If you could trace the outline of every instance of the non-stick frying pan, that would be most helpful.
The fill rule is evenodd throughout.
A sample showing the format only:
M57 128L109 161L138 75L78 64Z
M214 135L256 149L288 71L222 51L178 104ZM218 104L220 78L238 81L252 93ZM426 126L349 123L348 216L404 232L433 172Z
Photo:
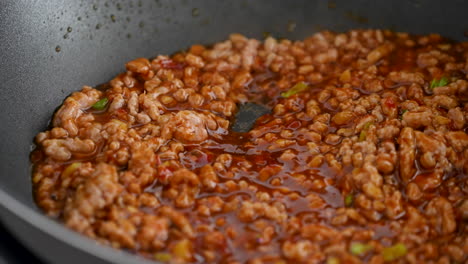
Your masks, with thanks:
M85 85L96 85L104 82L123 69L124 63L133 58L169 54L195 43L208 44L225 39L229 33L236 32L259 38L266 32L276 37L299 39L323 29L343 31L355 28L384 28L420 34L435 33L457 40L468 40L468 21L466 17L468 2L462 0L444 1L415 0L393 1L324 1L282 1L278 0L236 1L190 1L186 0L168 1L67 1L50 0L46 1L28 1L4 0L0 3L0 112L0 216L5 225L33 251L51 263L143 263L148 262L138 257L102 246L67 229L60 224L42 215L32 200L29 155L34 135L45 128L54 110L67 95Z

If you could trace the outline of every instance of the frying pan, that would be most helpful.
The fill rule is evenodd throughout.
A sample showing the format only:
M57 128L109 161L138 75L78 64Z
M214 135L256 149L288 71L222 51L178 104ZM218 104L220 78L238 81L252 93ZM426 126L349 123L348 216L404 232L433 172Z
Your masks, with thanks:
M67 95L85 85L97 85L109 80L116 74L124 70L124 63L134 58L173 53L195 43L209 44L225 39L231 32L238 32L251 37L262 38L265 31L278 38L301 39L317 31L324 29L343 31L355 28L384 28L420 34L437 33L456 40L468 40L468 25L466 17L468 2L462 0L448 1L364 1L282 1L278 0L236 1L190 1L186 0L166 1L70 1L28 1L4 0L0 3L0 112L0 213L1 221L31 250L49 263L151 263L136 256L99 245L95 242L73 232L43 215L33 202L31 188L29 155L35 134L45 129L53 112Z

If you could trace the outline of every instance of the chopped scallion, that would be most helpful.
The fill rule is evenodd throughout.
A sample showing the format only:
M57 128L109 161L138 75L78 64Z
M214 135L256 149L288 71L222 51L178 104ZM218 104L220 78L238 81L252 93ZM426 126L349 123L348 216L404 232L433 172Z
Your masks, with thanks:
M373 123L374 122L366 122L363 127L364 130L368 130L369 128Z
M431 90L437 87L439 87L447 85L449 82L448 78L447 77L443 77L440 79L433 79L430 84L430 88Z
M309 86L305 83L303 82L299 82L292 87L292 88L285 92L281 93L281 96L285 98L287 98L291 96L301 92L307 89L308 87Z
M98 101L94 104L92 106L93 109L98 110L104 110L109 100L106 97Z
M352 243L350 247L350 251L353 255L357 255L358 256L363 255L374 248L372 247L374 246L370 245L361 243L357 242L358 243Z
M401 112L400 116L399 117L400 121L401 120L403 119L403 115L408 111L407 109L403 109Z
M367 137L367 132L364 130L362 130L359 135L359 142L365 141Z
M442 78L441 78L439 82L439 86L444 86L448 84L449 82L448 78L444 77Z
M346 207L350 207L353 203L354 197L352 194L349 194L345 196L344 202Z
M359 136L359 141L361 142L366 140L367 136L367 132L371 125L373 125L373 122L369 121L370 122L366 122L363 126Z
M397 243L391 247L385 248L383 249L382 254L384 261L389 261L387 262L393 261L407 254L407 250L406 246L402 243Z

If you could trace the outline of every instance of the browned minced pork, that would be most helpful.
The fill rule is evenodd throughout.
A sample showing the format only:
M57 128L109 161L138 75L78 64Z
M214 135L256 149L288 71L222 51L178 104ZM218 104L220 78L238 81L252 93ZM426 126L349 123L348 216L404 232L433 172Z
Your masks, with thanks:
M110 81L108 90L99 90L87 86L69 96L53 117L50 130L37 134L37 149L32 153L34 193L38 205L48 214L73 229L104 244L163 262L186 263L467 263L468 256L468 43L454 43L437 35L419 36L380 30L354 30L346 33L319 32L302 41L280 40L270 37L261 42L235 33L229 39L209 47L194 44L187 51L168 56L159 55L154 59L138 58L126 64L126 71ZM262 103L272 111L261 117L249 132L239 133L231 130L239 105L246 102Z

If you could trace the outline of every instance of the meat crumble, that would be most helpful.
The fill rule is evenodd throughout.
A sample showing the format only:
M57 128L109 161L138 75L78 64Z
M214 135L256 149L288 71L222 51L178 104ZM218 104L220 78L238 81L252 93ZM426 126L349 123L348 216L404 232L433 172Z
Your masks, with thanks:
M50 129L35 136L37 147L32 153L34 194L38 207L70 228L104 244L162 262L177 263L328 263L467 263L468 257L468 42L457 43L435 35L419 36L382 30L353 30L346 33L319 32L302 41L280 40L269 37L262 41L236 34L212 46L193 45L188 50L169 56L160 55L153 59L139 58L127 63L125 72L118 75L106 85L94 88L87 86L69 96L53 117ZM238 107L247 102L261 104L272 111L260 117L248 133L235 132L231 129Z

